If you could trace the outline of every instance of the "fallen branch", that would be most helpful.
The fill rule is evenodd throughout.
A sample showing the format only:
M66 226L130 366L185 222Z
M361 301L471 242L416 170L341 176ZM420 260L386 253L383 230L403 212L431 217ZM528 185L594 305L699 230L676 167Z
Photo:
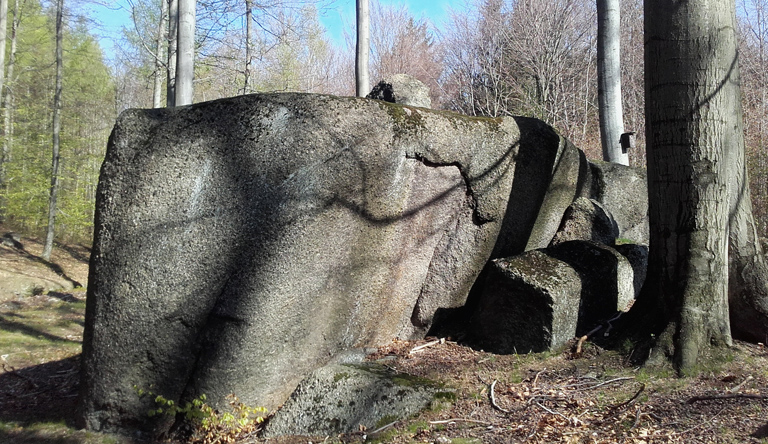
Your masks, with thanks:
M742 382L736 386L728 390L729 393L734 393L741 389L746 383L754 379L752 375L748 375L743 382Z
M510 411L502 408L498 405L497 404L495 400L494 389L497 382L497 380L494 380L492 384L490 386L490 401L492 406L496 409L504 413L510 413Z
M381 427L369 433L369 435L374 435L381 432L386 429L395 425L399 421L394 421Z
M410 350L409 354L413 354L414 353L435 345L445 343L445 338L439 338L441 339L434 340L430 342L417 346Z
M613 407L612 408L614 411L628 406L636 400L639 396L645 389L645 384L642 384L639 390L628 400Z
M584 343L588 338L589 335L599 330L603 326L600 326L595 329L586 335L583 336L578 340L575 353L577 355L581 355L582 353L582 347Z
M695 396L687 400L685 404L692 404L696 402L703 401L713 400L734 399L754 399L761 400L768 399L768 395L749 394L737 393L733 393L731 394L715 395L711 395Z
M606 329L604 336L608 336L610 331L612 328L612 322L618 320L624 312L618 312L615 316L601 324L595 327L585 335L579 338L576 346L575 355L581 355L583 345L588 339L590 337L605 327Z
M532 388L535 389L539 378L547 369L545 367L544 369L538 372L535 377L532 386Z
M620 378L615 378L610 380L587 387L583 388L584 389L579 389L579 391L583 391L590 390L609 384L616 382L619 382L629 380L633 380L636 378L632 377L618 377Z
M491 426L496 426L497 424L492 423L484 421L464 418L452 418L452 419L432 421L429 421L429 424L435 425L442 424L448 424L458 422L476 423L477 424Z
M688 433L701 427L709 424L716 418L724 411L725 411L725 407L717 413L706 421L698 424L686 430L679 432L676 433L679 435L683 435Z
M556 411L554 411L541 404L537 401L536 400L535 404L550 414L560 416L567 420L569 425L572 424L572 420L563 414Z

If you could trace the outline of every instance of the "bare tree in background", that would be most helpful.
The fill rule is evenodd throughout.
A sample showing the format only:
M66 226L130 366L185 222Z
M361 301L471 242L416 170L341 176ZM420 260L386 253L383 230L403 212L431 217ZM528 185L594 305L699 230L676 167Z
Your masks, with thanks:
M481 115L494 117L509 114L513 108L511 91L507 84L508 72L508 65L505 61L506 31L506 15L502 9L504 4L503 0L485 0L472 9L477 14L453 13L451 27L444 38L446 79L443 83L447 98L447 106L451 109L469 115Z
M168 36L167 65L166 100L167 107L174 107L176 100L176 77L177 57L178 35L178 23L179 19L178 8L178 4L179 0L160 0L169 2Z
M371 34L372 57L370 69L375 82L396 74L409 74L421 81L429 88L432 101L436 108L441 101L441 88L439 82L443 69L443 60L442 47L435 39L429 23L423 19L415 19L405 6L382 5L379 1L374 1L371 8L372 23Z
M469 114L496 115L524 115L539 118L554 126L575 143L589 152L591 147L599 148L592 135L597 133L596 104L595 2L584 0L531 0L524 2L486 0L477 4L478 16L455 15L446 43L446 79L452 108Z
M52 159L51 180L48 213L48 221L43 251L41 257L47 261L50 260L53 247L59 183L60 143L61 115L63 69L63 0L57 0L56 13L56 64L55 85L53 106L52 139Z
M745 128L747 157L749 162L753 206L758 227L758 232L761 237L768 237L768 175L768 113L768 0L740 0L738 4L740 23L740 37L739 57L742 76L742 86L745 114Z
M356 33L357 37L356 42L356 60L355 67L356 89L356 95L360 97L365 97L370 91L369 64L370 42L370 23L369 0L356 0Z
M636 133L636 146L629 152L630 164L638 166L645 166L646 162L645 147L645 98L644 69L643 8L642 0L621 0L621 68L623 113L625 129Z
M253 12L253 0L245 0L245 48L244 75L243 94L248 94L251 90L251 71L253 63L253 34L252 30Z
M179 0L178 13L177 51L176 64L175 100L174 105L179 106L191 104L193 101L193 89L195 54L195 30L196 4L195 0Z
M629 165L628 153L622 149L620 138L624 130L621 81L620 30L620 0L597 0L597 39L598 93L600 128L603 160L624 165Z
M161 6L160 16L157 27L155 45L154 63L155 69L153 75L154 79L153 92L153 108L159 108L163 107L162 98L163 82L167 77L167 70L165 64L166 61L165 54L168 44L167 33L168 13L169 5L167 0L160 0Z

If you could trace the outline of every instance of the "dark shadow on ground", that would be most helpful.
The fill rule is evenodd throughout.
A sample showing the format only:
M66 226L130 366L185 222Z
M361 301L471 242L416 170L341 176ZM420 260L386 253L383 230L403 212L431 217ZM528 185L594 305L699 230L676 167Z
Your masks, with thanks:
M73 424L78 392L80 363L81 356L77 355L73 357L12 371L6 366L0 374L0 421L7 422L15 422L22 426L28 426L36 423L53 422ZM13 432L3 431L0 434L0 441L5 442L3 434Z
M84 263L88 263L90 259L91 248L81 245L71 245L56 243L56 247L68 253L74 259Z
M13 321L5 318L9 315L4 313L0 315L0 329L10 332L16 332L33 337L42 337L53 342L62 342L81 343L81 341L75 341L57 336L26 325L24 323Z
M39 256L33 254L29 252L23 248L19 248L20 253L27 257L29 259L33 261L41 264L45 266L52 271L72 284L74 288L83 287L81 283L68 276L61 266L55 263L46 260Z

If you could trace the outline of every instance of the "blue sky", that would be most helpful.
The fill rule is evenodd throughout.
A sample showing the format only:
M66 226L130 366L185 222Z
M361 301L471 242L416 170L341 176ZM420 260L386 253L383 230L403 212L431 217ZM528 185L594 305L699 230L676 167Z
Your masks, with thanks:
M443 22L449 18L449 12L450 8L457 9L461 9L467 0L378 0L382 5L406 5L409 10L415 18L427 18L434 24L439 27ZM352 26L355 21L355 0L336 0L334 4L321 20L326 27L329 36L337 42L343 42L343 26Z
M91 31L100 38L101 44L108 58L112 58L114 41L119 38L122 27L131 25L127 0L111 0L100 4L93 3L84 7L91 11L90 16L95 18L101 24ZM399 5L404 4L416 18L426 17L439 28L449 16L449 8L461 9L467 0L378 0L383 4ZM335 0L322 16L321 21L326 28L329 37L339 44L343 43L345 26L351 30L355 20L355 0Z

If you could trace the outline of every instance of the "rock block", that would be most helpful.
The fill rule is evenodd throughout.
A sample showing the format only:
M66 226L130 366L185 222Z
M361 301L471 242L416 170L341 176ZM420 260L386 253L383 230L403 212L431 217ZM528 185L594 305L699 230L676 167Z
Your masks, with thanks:
M405 374L397 373L380 364L366 363L362 364L330 364L313 372L301 382L288 400L270 420L265 429L265 438L283 435L328 436L361 431L361 427L370 432L393 421L404 419L415 414L428 407L435 401L455 399L455 392L429 380Z
M574 337L577 325L581 291L582 287L580 277L570 265L539 250L532 250L511 258L495 259L488 269L483 293L470 322L469 342L490 352L503 354L540 352L556 348Z

